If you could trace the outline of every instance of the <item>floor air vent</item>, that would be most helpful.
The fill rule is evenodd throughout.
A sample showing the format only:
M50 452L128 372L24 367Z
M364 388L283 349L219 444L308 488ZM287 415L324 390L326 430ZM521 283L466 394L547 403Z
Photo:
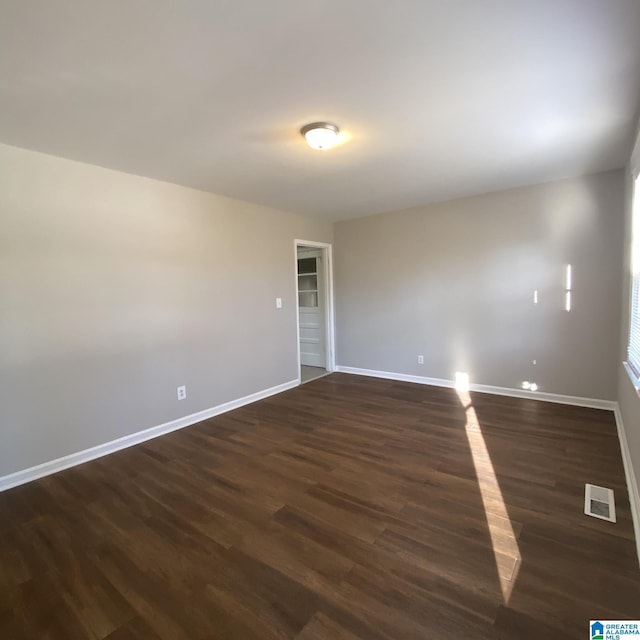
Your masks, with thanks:
M616 522L614 494L613 490L589 484L585 484L585 514L601 519L612 522Z

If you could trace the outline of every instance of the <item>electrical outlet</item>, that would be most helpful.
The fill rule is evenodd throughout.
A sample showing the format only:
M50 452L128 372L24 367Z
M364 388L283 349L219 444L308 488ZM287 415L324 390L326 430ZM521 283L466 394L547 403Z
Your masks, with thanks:
M424 357L423 355L419 355L418 354L417 359L418 364L424 364Z
M177 387L177 396L178 400L182 400L186 399L186 387L187 386L183 385Z

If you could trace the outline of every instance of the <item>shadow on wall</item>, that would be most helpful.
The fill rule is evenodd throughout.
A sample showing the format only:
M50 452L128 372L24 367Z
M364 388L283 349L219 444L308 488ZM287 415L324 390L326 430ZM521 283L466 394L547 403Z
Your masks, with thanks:
M534 381L542 392L606 399L614 399L620 320L623 233L621 172L610 173L480 196L336 224L339 346L340 365L450 380L453 371L472 371L476 383L519 389L523 381ZM567 309L567 266L571 265L570 313ZM417 354L425 353L425 366L417 366Z

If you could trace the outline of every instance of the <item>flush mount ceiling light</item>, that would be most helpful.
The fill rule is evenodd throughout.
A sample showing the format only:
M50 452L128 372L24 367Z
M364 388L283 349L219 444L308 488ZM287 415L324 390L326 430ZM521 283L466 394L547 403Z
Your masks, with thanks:
M317 122L306 125L301 128L301 133L305 138L309 146L314 149L321 150L325 150L330 148L336 144L338 140L339 129L336 125L326 122Z

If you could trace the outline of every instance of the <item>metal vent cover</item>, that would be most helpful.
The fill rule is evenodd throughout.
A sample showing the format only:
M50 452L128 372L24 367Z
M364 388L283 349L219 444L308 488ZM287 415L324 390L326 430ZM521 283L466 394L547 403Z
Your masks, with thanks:
M614 493L612 489L601 487L587 483L585 486L585 502L584 513L590 516L612 522L616 522Z

